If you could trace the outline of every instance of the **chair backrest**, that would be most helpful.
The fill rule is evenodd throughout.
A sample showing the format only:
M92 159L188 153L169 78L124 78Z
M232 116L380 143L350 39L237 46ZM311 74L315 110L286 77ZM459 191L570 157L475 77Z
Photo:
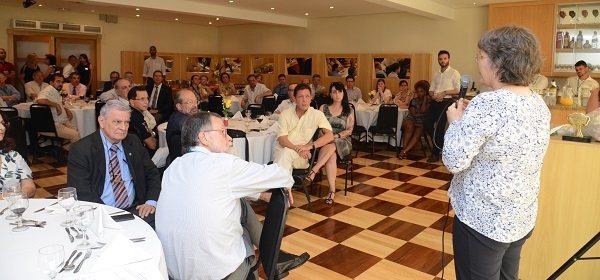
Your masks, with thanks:
M49 133L54 133L55 137L58 137L56 133L56 129L53 118L51 109L48 105L36 104L32 104L30 107L31 119L32 127L36 133L44 132Z
M377 120L377 128L381 129L382 128L397 128L398 110L398 106L395 104L382 104L379 108L379 110Z
M284 188L280 188L278 189L272 189L270 201L267 206L265 218L261 234L259 246L260 257L265 274L268 280L275 279L277 268L277 261L279 256L280 248L285 226L289 204L288 191Z
M11 138L15 140L16 146L16 150L24 157L28 156L28 152L26 140L26 135L22 120L19 114L17 109L12 107L0 107L0 113L4 122L9 124L10 126L6 128L5 137Z
M263 105L261 104L249 104L248 108L251 112L251 118L256 119L258 115L264 115L265 113L265 109Z
M329 96L321 94L317 95L316 95L314 100L316 101L317 105L317 107L319 107L330 102L331 98Z
M100 115L100 111L101 109L106 103L100 100L98 100L95 104L95 112L97 128L99 128L100 127L98 122L98 118Z
M311 100L310 106L313 107L313 108L318 110L319 108L317 102L315 100Z
M276 110L277 106L277 101L275 97L273 96L267 96L262 99L262 105L264 106L264 110L272 113Z
M248 161L249 159L249 143L247 138L246 137L246 132L240 130L234 129L227 129L227 134L232 138L244 138L245 140L245 160Z
M209 104L206 100L205 102L200 102L199 107L200 110L205 111L209 111Z
M169 151L169 157L171 162L182 155L182 150L181 133L179 132L175 132L167 139L167 143Z
M353 112L354 122L353 132L356 131L358 131L357 128L359 125L357 124L356 111L355 105L351 103L349 103L350 106Z
M222 106L223 97L220 95L210 95L208 98L208 110L211 112L219 114L220 116L224 116L223 111L223 104Z

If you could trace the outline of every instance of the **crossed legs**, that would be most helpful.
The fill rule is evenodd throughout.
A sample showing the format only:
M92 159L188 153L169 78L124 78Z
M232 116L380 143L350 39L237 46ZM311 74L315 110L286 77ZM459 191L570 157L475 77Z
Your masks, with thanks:
M336 147L334 143L330 143L320 148L317 161L314 165L309 176L311 180L315 177L316 173L324 166L325 166L327 181L328 181L329 189L328 199L334 200L335 194L336 189L335 184L337 168L337 162Z
M403 132L403 150L401 151L399 156L402 158L406 158L406 154L413 148L420 139L423 134L423 124L417 124L412 121L414 120L409 119L404 122L402 126Z

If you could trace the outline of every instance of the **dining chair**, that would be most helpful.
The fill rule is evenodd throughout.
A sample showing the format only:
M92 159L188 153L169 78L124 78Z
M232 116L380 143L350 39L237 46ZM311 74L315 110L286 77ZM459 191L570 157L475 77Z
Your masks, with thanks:
M35 163L35 159L39 148L42 148L41 144L47 141L51 141L51 147L56 153L57 161L61 161L61 153L62 147L70 142L67 140L58 136L57 133L51 109L48 105L36 104L31 104L30 109L32 128L37 136L37 141L34 146L32 163Z
M329 103L331 99L330 96L323 94L317 94L314 99L317 104L317 109L321 106Z
M259 244L259 249L260 257L263 269L268 280L276 279L277 264L287 216L287 212L289 207L289 199L287 190L284 188L279 188L277 189L270 189L271 197L267 207Z
M275 112L275 111L277 107L277 102L275 96L265 96L267 97L263 97L262 102L261 102L264 107L265 112L267 112L267 111L272 113Z
M350 153L341 159L338 154L337 159L337 164L343 164L345 167L345 178L344 195L346 196L347 195L348 179L349 170L350 172L351 184L353 184L353 168L354 170L353 162L353 158L350 151Z
M200 102L198 109L200 109L202 111L209 111L209 103L206 101L202 101L204 102Z
M293 187L302 188L306 196L311 213L315 211L314 210L311 202L310 197L308 190L306 186L306 178L310 175L310 171L311 171L314 165L318 152L319 148L311 149L311 157L309 161L309 166L305 169L292 169L292 176L294 180L294 184ZM320 129L317 129L313 136L313 141L319 138L320 133ZM310 182L311 189L312 191L313 182Z
M367 140L368 132L366 128L364 126L358 125L357 120L356 113L356 109L354 104L350 103L351 108L353 109L354 119L354 126L352 132L352 136L356 136L357 138L356 152L355 157L359 156L358 155L358 151L361 145L362 139ZM367 143L365 143L366 147Z
M245 160L248 161L249 161L249 144L248 140L246 136L246 132L240 130L234 129L227 129L227 133L232 139L235 138L244 138L245 142Z
M223 111L223 107L222 103L224 98L220 95L210 95L208 98L208 110L211 112L218 114L223 117L224 116Z
M313 107L313 108L318 110L319 108L317 102L315 100L311 100L310 106Z
M252 119L256 119L259 115L264 115L265 113L265 109L263 105L261 104L250 104L249 103L248 108L251 112L251 117Z
M98 120L99 114L100 116L100 111L101 109L106 103L100 100L97 100L95 104L95 112L97 128L100 128Z
M420 140L420 142L424 156L425 157L427 157L427 153L426 151L429 150L430 152L431 148L430 144L429 142L427 133L423 130L422 133ZM403 132L404 134L404 130L405 129L401 128L400 139L398 140L400 149L404 149L403 141L404 137ZM425 145L426 144L428 148L427 150L426 150ZM424 145L423 141L425 141L425 143ZM399 154L396 155L399 156Z
M378 135L388 136L388 145L391 137L395 140L396 155L398 152L398 143L396 135L397 124L398 114L398 108L396 104L382 104L379 108L377 119L377 124L374 126L370 126L368 130L370 133L369 137L373 142L372 154L374 150L375 143L374 138L377 134Z
M0 113L5 124L7 124L5 135L5 137L11 138L15 141L16 145L15 149L28 163L28 158L29 150L27 146L26 135L23 119L20 117L17 109L13 107L0 107Z
M167 144L169 151L169 157L167 162L167 166L178 157L182 155L183 151L182 150L181 133L179 132L174 132L167 140Z

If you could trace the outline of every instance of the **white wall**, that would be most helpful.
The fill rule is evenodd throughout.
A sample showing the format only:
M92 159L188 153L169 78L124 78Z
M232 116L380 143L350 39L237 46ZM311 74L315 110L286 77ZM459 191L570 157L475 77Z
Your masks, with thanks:
M0 30L5 30L12 27L12 19L42 20L56 22L66 22L99 26L103 28L101 51L102 79L107 81L112 70L120 71L120 51L148 51L149 45L156 45L158 53L162 52L211 54L218 53L218 28L206 26L139 19L119 17L118 23L107 23L98 19L98 14L89 14L70 12L65 12L31 8L27 9L10 6L0 6L3 16L0 22ZM7 48L7 36L0 36L0 47Z
M474 59L477 49L477 40L487 29L487 7L455 9L455 20L436 20L405 13L394 13L374 15L341 17L310 20L308 28L299 28L256 24L238 25L219 28L219 53L252 54L287 53L291 54L314 53L342 54L347 53L431 53L433 58L432 64L434 72L440 69L437 63L438 50L445 49L451 53L451 65L462 74L470 74L478 84L479 76Z

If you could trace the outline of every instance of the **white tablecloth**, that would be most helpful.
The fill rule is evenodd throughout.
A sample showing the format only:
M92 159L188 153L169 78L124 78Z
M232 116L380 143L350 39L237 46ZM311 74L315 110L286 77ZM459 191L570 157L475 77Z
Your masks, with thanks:
M56 199L30 199L30 206L23 215L23 219L44 220L48 222L44 228L31 227L23 232L14 232L10 230L15 226L9 225L10 221L5 219L6 213L0 218L0 230L2 238L2 250L0 250L0 279L12 279L45 280L49 278L40 271L37 266L38 250L43 247L55 244L64 245L65 262L81 239L75 239L75 243L71 243L64 228L59 224L66 219L66 214L51 215L44 211L33 213L36 210L54 203ZM127 265L128 268L137 269L156 270L161 274L163 279L167 279L167 270L161 243L156 234L148 224L136 216L135 220L119 222L125 228L120 230L110 229L105 229L102 240L109 243L119 234L128 238L145 237L147 241L134 243L151 255L152 259ZM80 272L74 275L73 270L61 272L55 279L69 279L75 276L79 277L87 274L103 250L94 249L92 255L84 264ZM120 212L120 209L94 203L80 201L79 204L91 204L96 206L105 207L108 213ZM94 242L101 240L88 229L89 241ZM4 209L8 205L4 200L0 200L0 208ZM77 260L76 265L82 260L83 256Z
M231 106L230 110L233 115L239 111L240 111L241 105L241 101L243 97L244 96L227 96L223 98L227 100L231 100Z
M74 106L67 105L73 114L73 118L71 121L77 128L82 138L96 131L97 127L95 113L95 107L94 103L88 104L82 107L76 105L84 103L74 103ZM12 106L17 109L21 118L31 118L30 110L31 102L23 103Z
M356 112L357 124L363 126L368 130L370 126L374 126L377 122L377 118L379 110L379 106L377 105L372 106L365 104L355 104ZM408 114L408 110L399 108L398 111L398 119L397 123L396 136L398 140L401 138L401 131L402 123L404 119ZM374 141L381 142L386 142L388 141L387 137L377 136ZM392 140L390 144L394 144Z
M264 121L259 125L257 121L253 121L248 128L250 130L255 130L264 129L261 131L249 131L246 136L247 136L249 148L249 161L264 164L273 161L273 152L276 144L277 134L273 131L263 130L266 128L272 125L278 126L275 121ZM245 158L245 139L241 138L235 138L233 141L233 154L243 159ZM166 129L167 123L163 123L157 127L159 135L159 147L167 147L166 138ZM237 129L243 131L247 131L243 121L230 119L228 129Z

